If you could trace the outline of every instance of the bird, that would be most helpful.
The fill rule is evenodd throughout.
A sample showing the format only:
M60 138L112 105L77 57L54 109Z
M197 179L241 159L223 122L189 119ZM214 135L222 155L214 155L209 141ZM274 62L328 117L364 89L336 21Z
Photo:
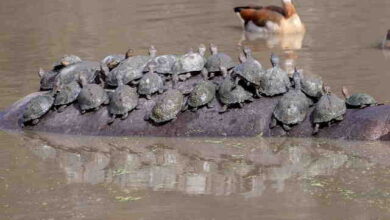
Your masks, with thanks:
M302 22L291 0L282 0L282 7L273 5L267 6L251 6L235 7L234 12L238 15L242 22L244 27L245 31L251 32L266 33L301 33L305 32L305 26Z

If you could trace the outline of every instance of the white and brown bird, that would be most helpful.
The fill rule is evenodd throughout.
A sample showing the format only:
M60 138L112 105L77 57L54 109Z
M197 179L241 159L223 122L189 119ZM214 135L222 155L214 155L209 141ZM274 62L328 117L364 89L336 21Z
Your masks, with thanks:
M234 10L241 19L243 23L245 30L249 32L272 33L300 33L305 32L305 27L297 13L296 9L291 0L282 0L282 7L272 5L270 6L253 6L235 7Z

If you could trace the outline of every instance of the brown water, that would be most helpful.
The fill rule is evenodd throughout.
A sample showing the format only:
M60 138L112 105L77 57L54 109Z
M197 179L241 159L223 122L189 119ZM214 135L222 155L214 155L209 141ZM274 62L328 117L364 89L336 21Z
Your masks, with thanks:
M86 138L28 134L9 134L1 132L0 138L0 219L298 219L390 219L390 213L390 147L388 143L345 142L317 140L281 139L184 139ZM254 54L267 68L269 53L274 52L282 56L288 69L294 63L309 73L320 75L338 93L342 85L348 86L350 90L370 93L382 102L389 102L390 82L390 53L376 49L389 26L390 0L364 1L347 0L341 1L332 0L324 1L296 0L297 7L308 30L305 35L277 37L243 36L239 21L232 11L233 6L244 5L249 2L234 0L208 0L188 1L170 0L129 1L55 0L20 1L4 0L0 2L0 76L0 110L4 108L20 98L38 89L38 67L50 68L51 64L64 54L73 53L87 60L99 60L110 53L122 53L130 47L140 54L145 53L150 44L154 44L161 53L182 53L199 44L213 42L230 55L237 57L239 45L247 45L254 50ZM262 4L278 4L268 0Z

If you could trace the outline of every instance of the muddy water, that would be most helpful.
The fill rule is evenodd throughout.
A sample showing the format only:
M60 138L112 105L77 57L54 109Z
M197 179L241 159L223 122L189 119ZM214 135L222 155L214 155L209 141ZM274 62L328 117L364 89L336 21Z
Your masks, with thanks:
M342 142L317 140L275 139L229 139L225 140L189 139L127 139L63 137L38 134L14 134L0 133L0 219L390 219L389 143ZM86 60L99 60L108 54L124 52L129 46L142 55L150 44L154 44L161 53L181 53L201 43L214 42L222 51L237 57L239 45L246 45L253 49L255 56L268 68L268 58L271 52L281 55L287 68L297 65L307 73L320 75L337 93L342 85L347 85L351 90L368 92L384 103L389 101L390 84L390 53L375 48L390 25L387 15L390 10L390 2L386 0L364 1L345 0L341 2L334 0L322 1L296 0L297 7L308 29L307 34L283 37L246 35L242 33L239 21L232 12L233 6L244 5L247 1L225 0L172 1L154 0L113 1L39 0L34 2L3 0L0 4L0 76L0 110L24 96L38 89L38 67L48 69L55 60L64 54L74 53ZM267 0L264 4L278 3Z

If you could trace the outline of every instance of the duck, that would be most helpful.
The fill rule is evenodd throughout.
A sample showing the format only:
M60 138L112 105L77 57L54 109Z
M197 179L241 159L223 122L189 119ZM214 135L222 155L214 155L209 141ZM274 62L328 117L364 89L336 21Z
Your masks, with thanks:
M389 29L386 36L385 37L381 45L382 49L390 49L390 29Z
M292 1L293 0L282 0L282 7L273 5L267 6L251 6L235 7L234 12L238 15L242 22L244 27L245 31L249 32L266 33L305 33L305 26L301 20Z

